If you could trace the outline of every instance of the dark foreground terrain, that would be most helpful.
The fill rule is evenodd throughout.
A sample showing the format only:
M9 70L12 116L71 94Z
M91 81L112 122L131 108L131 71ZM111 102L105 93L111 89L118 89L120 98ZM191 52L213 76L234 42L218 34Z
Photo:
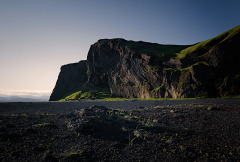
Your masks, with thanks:
M91 102L60 102L38 103L0 103L0 161L238 161L240 158L240 99L211 99L209 100L184 100L142 101L130 101L108 102L101 101Z

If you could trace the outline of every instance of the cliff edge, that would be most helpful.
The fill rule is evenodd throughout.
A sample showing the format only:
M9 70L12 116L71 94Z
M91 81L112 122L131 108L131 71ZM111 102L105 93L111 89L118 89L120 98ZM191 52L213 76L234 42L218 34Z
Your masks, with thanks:
M214 38L192 45L163 45L154 43L129 41L122 39L104 39L100 40L91 46L88 55L87 60L73 64L65 65L62 67L55 87L49 101L64 100L77 100L87 98L104 98L113 97L136 98L184 98L207 97L219 97L236 95L240 95L240 66L239 62L240 58L240 26L236 27Z

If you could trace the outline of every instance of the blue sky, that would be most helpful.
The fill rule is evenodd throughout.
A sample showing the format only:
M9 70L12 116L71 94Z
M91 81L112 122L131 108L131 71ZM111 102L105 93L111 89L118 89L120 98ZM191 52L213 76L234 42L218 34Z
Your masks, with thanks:
M86 59L90 45L103 38L123 38L129 40L153 42L163 44L193 44L208 39L240 24L240 0L203 0L199 1L187 0L82 0L0 0L0 77L0 93L29 92L51 92L56 82L61 65L79 61Z

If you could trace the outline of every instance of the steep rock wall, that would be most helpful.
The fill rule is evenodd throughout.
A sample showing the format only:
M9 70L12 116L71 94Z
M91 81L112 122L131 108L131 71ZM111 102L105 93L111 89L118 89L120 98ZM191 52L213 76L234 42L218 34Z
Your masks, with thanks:
M52 93L50 97L50 101L54 101L62 99L71 94L77 91L82 89L84 85L87 81L87 73L86 75L87 70L86 61L79 61L81 62L71 64L63 65L61 68L60 75L59 73L58 79Z
M240 48L239 44L240 40L240 25L216 37L200 43L190 46L164 45L153 43L127 41L123 39L104 39L100 40L91 46L88 55L87 60L78 63L63 66L57 82L52 94L50 100L59 100L72 93L80 90L85 92L93 90L104 90L108 91L113 95L128 98L181 98L204 97L214 97L236 95L240 95L240 66L239 62L240 58Z

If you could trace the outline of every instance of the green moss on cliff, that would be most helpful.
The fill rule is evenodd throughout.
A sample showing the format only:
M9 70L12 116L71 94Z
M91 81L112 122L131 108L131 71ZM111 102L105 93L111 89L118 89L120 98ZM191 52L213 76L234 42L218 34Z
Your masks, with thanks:
M135 88L145 88L147 86L143 85L136 85L131 87Z
M163 68L164 71L175 71L173 72L177 71L177 69L171 68Z
M151 93L154 93L160 90L164 85L163 82L160 86L152 90Z
M99 99L112 98L112 96L110 92L109 91L97 90L91 90L87 91L79 91L72 94L58 101L71 101L75 100L90 99Z
M123 46L124 46L133 50L137 52L135 53L141 54L154 55L160 57L164 57L168 58L175 57L177 53L186 48L190 46L188 45L163 45L155 43L150 43L141 41L137 42L131 41L124 41Z
M193 67L195 66L204 65L209 66L209 64L207 62L203 61L199 62L198 62L189 66L185 68L179 69L180 71L184 71L189 70Z
M201 50L202 51L206 51L202 53L204 53L211 49L212 47L225 41L229 39L240 32L240 26L238 26L225 32L211 39L204 41L201 42L189 47L184 49L179 53L177 53L177 57L178 59L182 59L186 57L189 53L190 54L196 53Z
M173 72L180 71L187 71L191 69L192 67L202 65L209 66L209 64L205 61L200 61L202 62L197 62L185 68L178 69L170 68L163 68L164 71L175 71Z
M62 101L66 101L73 100L77 100L81 94L81 91L77 91L79 92L76 92L68 96L63 99L59 100Z
M217 88L219 91L222 87L226 86L229 80L229 76L228 76L224 78L223 81L218 84L217 83Z
M218 83L216 83L216 87L218 91L219 91L221 96L236 96L240 94L240 74L235 74L237 75L229 75L221 79L220 78Z

